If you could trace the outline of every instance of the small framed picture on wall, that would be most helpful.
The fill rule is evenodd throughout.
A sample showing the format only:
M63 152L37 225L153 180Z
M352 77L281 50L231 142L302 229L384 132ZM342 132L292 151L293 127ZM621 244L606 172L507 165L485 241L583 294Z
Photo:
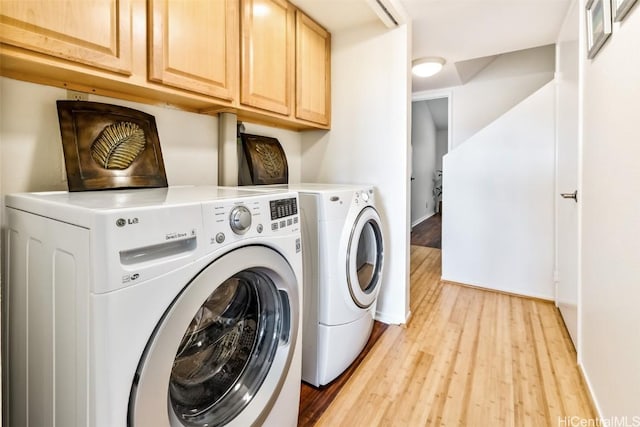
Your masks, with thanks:
M614 12L614 21L618 22L623 20L626 15L631 9L636 2L636 0L612 0L612 5Z
M611 20L611 5L610 0L588 0L586 7L586 18L588 59L594 58L611 34L612 21Z

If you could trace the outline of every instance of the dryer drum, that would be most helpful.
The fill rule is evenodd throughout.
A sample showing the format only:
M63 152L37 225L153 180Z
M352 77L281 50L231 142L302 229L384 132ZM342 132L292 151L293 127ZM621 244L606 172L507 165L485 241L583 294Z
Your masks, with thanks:
M195 315L180 344L174 361L169 384L170 399L174 412L186 425L195 426L207 425L212 426L225 424L238 414L248 402L246 395L252 397L260 387L269 370L279 343L280 330L282 326L281 304L277 289L268 277L258 272L248 270L237 274L223 282L206 300Z

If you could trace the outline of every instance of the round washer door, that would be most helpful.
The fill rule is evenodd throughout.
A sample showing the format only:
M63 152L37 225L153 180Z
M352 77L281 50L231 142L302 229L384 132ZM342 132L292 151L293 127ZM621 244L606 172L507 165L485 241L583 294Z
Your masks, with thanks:
M346 272L349 291L355 304L362 308L367 308L375 302L380 287L383 262L383 253L384 245L380 218L376 210L369 205L361 211L357 217L351 232L347 249L347 255Z
M259 424L266 418L278 395L288 372L295 348L298 326L300 321L298 284L294 273L285 259L275 251L262 246L241 247L226 254L211 263L192 280L177 297L159 322L139 364L130 399L129 424L134 427L151 426L172 426L209 427L225 425L244 426Z

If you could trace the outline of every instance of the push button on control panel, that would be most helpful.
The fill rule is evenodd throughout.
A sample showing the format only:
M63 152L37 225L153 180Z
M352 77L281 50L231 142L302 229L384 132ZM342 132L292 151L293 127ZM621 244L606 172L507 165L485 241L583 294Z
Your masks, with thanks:
M216 234L215 239L218 244L223 243L225 240L225 234L221 232L220 232Z

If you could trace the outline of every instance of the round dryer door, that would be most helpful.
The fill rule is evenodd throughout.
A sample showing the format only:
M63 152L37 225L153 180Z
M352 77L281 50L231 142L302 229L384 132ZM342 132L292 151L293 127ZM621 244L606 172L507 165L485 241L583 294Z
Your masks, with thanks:
M352 229L347 250L347 279L350 293L355 303L362 308L367 308L374 303L379 291L383 261L383 240L379 216L376 210L369 206L362 210L358 216Z
M294 274L286 260L274 251L264 247L255 246L241 248L227 254L211 263L186 286L165 314L149 343L138 368L138 382L133 385L130 406L130 421L133 426L215 426L230 425L247 426L261 423L268 414L288 372L295 347L299 318L298 285Z

